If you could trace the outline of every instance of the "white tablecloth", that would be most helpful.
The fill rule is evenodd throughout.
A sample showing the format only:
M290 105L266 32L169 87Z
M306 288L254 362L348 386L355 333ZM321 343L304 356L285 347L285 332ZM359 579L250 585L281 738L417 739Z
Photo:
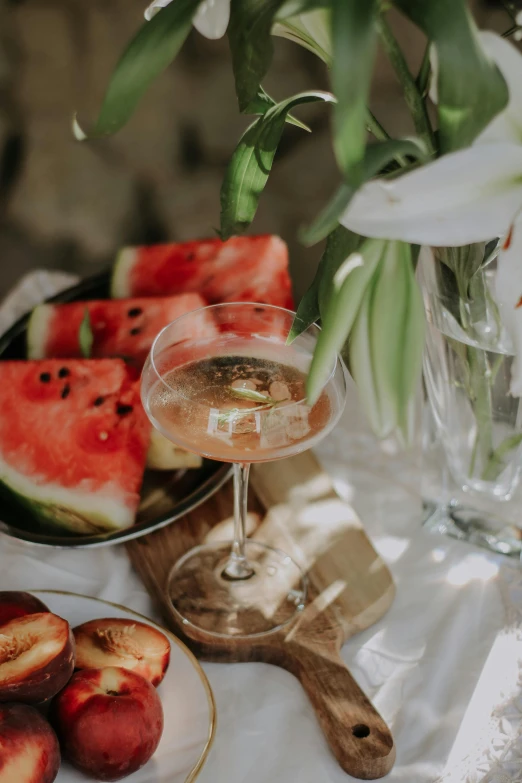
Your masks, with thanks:
M397 587L397 597L389 613L377 624L350 640L343 649L343 658L393 730L397 748L397 763L386 780L395 783L522 783L522 633L522 571L517 564L462 543L430 534L421 528L420 461L418 452L396 453L392 443L377 444L367 432L352 388L342 425L322 445L318 453L342 495L352 502L375 546L391 568ZM296 680L285 671L265 664L204 664L218 707L218 731L211 755L198 780L204 783L347 783L353 779L342 772L331 755L304 694ZM35 548L0 535L0 589L62 589L109 599L154 618L153 606L121 547L73 552ZM24 309L71 281L70 276L36 273L25 280L0 311L0 332Z

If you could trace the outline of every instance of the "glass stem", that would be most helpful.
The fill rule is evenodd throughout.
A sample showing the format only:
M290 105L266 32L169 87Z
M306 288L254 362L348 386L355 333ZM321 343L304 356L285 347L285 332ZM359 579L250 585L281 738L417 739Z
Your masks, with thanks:
M248 491L248 483L250 467L250 463L234 463L234 537L231 555L224 571L225 577L232 580L241 580L250 578L255 572L249 563L245 554L247 507Z

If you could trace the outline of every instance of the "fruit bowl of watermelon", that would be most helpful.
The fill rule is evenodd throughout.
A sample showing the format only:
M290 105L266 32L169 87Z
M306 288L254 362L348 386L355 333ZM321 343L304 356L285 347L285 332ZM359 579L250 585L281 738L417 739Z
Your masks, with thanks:
M0 531L33 544L63 547L89 547L121 543L167 525L204 501L227 480L230 466L183 451L153 431L139 400L139 373L157 332L182 314L219 301L251 301L292 307L287 250L280 238L265 236L192 242L124 249L110 271L89 279L34 308L0 338ZM198 326L205 334L214 327L203 312Z

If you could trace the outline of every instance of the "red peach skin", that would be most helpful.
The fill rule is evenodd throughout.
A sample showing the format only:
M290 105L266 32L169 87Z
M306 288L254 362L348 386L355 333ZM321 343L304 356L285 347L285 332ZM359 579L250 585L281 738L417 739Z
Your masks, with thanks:
M63 754L74 766L88 775L103 781L116 781L138 770L151 758L159 743L163 729L163 712L160 699L154 687L146 679L131 671L118 667L108 667L101 669L87 669L76 672L70 682L54 701L52 707L52 720L60 740Z
M8 704L0 704L0 783L53 783L60 767L60 752L57 738L51 727L35 708L23 704L12 703Z
M37 598L26 592L18 591L0 591L0 626L1 626L13 619L30 614L48 612L47 606Z

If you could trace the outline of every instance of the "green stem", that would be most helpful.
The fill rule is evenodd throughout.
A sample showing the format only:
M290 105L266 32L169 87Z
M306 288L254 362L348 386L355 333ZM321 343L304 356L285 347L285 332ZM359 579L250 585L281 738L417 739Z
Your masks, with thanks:
M379 141L384 141L389 140L390 136L372 112L367 107L366 123L368 131ZM401 167L406 167L408 163L407 159L402 155L398 155L394 158Z
M494 481L505 467L504 459L508 454L522 444L522 434L515 434L508 437L499 445L497 449L492 452L488 461L483 470L481 478L485 481Z
M503 38L508 38L520 29L520 27L517 23L507 30L501 34Z
M493 417L491 393L490 370L486 352L481 349L468 346L467 350L470 373L470 385L474 392L474 396L471 400L477 428L476 438L470 465L470 476L473 477L477 454L480 454L482 467L487 466L493 453L493 430L492 423Z
M371 132L374 137L380 141L384 141L390 138L387 132L372 112L367 108L366 122L367 128L369 132Z
M381 15L377 23L379 35L385 51L402 87L405 100L412 117L417 133L423 138L430 152L434 152L435 146L433 133L424 101L419 91L401 50L385 18Z
M430 58L431 42L428 40L424 53L422 61L416 81L417 88L422 98L425 98L428 92L431 73L431 63Z
M498 373L506 357L502 354L499 354L496 359L490 371L490 386L493 387Z

